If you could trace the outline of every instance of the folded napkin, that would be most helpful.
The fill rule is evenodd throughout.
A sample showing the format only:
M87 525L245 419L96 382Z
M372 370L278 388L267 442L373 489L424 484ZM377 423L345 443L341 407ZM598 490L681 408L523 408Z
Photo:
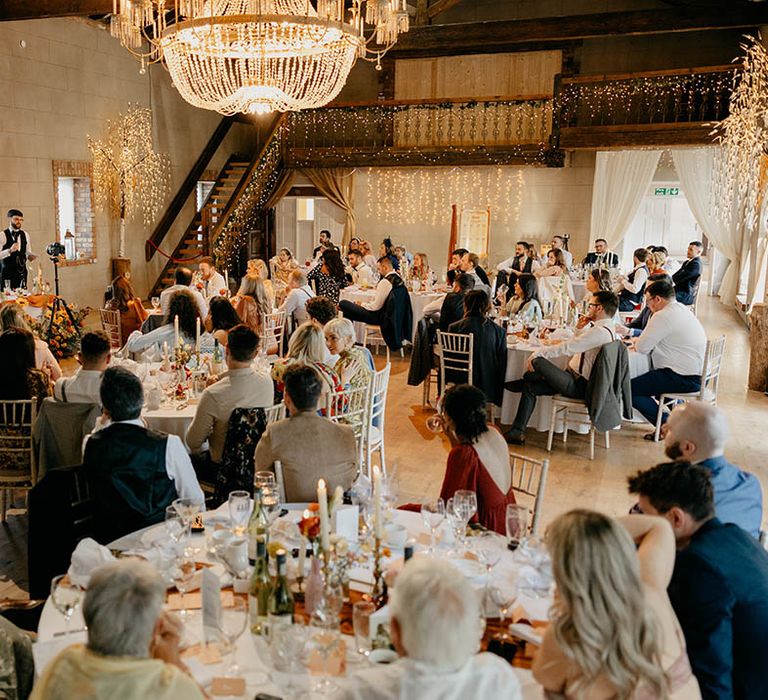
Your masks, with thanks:
M88 584L91 575L94 570L103 565L116 560L107 547L101 545L91 538L85 538L79 542L75 550L72 555L71 564L67 573L71 581L75 584L85 588Z
M567 340L573 337L573 331L568 328L556 328L548 337L554 340Z

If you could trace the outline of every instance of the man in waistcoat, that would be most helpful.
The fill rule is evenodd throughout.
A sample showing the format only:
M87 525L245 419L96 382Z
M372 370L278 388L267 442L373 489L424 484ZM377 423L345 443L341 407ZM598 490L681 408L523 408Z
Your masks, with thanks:
M0 239L0 276L2 280L0 287L4 288L8 282L12 289L26 287L27 277L27 271L26 262L35 260L37 256L32 253L29 236L22 228L23 220L23 213L17 209L10 209L7 214L9 221L9 227L3 231L3 235Z

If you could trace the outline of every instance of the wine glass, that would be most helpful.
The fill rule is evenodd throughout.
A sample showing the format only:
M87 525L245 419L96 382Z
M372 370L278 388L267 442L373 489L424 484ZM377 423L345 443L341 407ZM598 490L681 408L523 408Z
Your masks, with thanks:
M166 507L164 526L166 532L174 543L178 543L182 539L186 532L186 524L174 505Z
M487 531L474 538L474 551L481 563L486 566L487 572L489 579L492 572L493 567L498 563L501 557L502 551L499 541L499 537L493 532Z
M516 581L512 581L496 576L493 580L489 582L489 592L490 600L499 611L499 620L502 631L497 637L502 640L508 641L510 637L505 628L505 621L509 615L511 609L517 599L518 591Z
M158 296L154 296L151 298L151 302L153 309L158 310L160 307L160 297Z
M299 669L307 641L308 631L304 617L297 613L292 619L286 616L271 616L269 627L269 648L273 667L277 670L283 672L286 683L286 689L289 693L300 685L297 681L299 674ZM283 677L279 679L273 676L272 680L277 686Z
M450 528L453 533L455 542L459 545L463 545L466 534L466 524L463 515L457 511L453 498L449 498L446 504L446 517ZM457 548L457 553L461 553Z
M445 517L445 504L442 498L439 498L435 501L429 502L422 504L421 509L422 518L431 535L431 540L429 552L434 555L436 548L436 534Z
M339 688L331 679L334 670L341 662L339 658L340 644L345 645L341 640L340 632L337 622L324 623L316 619L309 639L310 647L308 662L310 675L318 677L312 684L312 691L324 695L330 695Z
M66 574L53 577L51 584L51 599L56 609L63 615L65 622L65 630L64 634L68 635L70 631L69 626L74 613L80 605L83 597L83 589L78 585L73 583Z
M528 528L528 507L520 504L508 504L506 510L506 533L509 541L508 548L513 551L519 547L521 542L526 536Z
M179 498L173 501L172 504L178 512L185 525L188 537L191 537L191 527L197 515L202 510L204 503L193 498L185 497L187 498ZM190 549L190 554L192 553Z
M242 597L234 596L232 606L226 607L222 607L217 624L218 630L226 641L230 651L230 660L226 672L229 677L235 677L241 672L236 662L236 642L245 630L248 619L248 613L246 601Z
M467 524L477 512L478 507L476 491L461 489L456 491L453 496L455 509L464 515L466 523Z
M183 558L178 558L174 564L173 573L173 582L179 592L180 598L181 609L179 613L182 618L186 617L187 613L185 602L184 595L191 590L192 583L196 570L194 562Z
M250 513L251 505L251 501L250 494L244 490L237 490L229 493L228 502L230 518L232 525L232 530L235 535L239 537L245 534L246 528Z
M438 434L442 432L444 427L444 422L442 417L438 412L428 418L426 422L426 426L429 431L433 433Z

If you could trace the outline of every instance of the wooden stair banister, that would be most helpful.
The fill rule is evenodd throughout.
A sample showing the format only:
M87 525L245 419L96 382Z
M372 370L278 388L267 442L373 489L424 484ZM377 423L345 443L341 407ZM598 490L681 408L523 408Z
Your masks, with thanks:
M246 189L256 168L261 160L266 150L287 117L287 113L279 113L274 119L261 146L251 160L247 169L229 200L228 204L210 235L207 242L212 250L215 242L227 224L235 208L238 201Z
M188 198L193 192L197 183L225 137L234 121L231 117L223 117L219 123L205 146L176 193L168 207L145 244L145 258L148 263L153 257L156 251L156 246L160 246L171 227L183 208Z

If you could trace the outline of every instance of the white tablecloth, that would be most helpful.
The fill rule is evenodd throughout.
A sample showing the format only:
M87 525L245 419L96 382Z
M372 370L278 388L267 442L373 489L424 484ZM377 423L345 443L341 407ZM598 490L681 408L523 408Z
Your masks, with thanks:
M526 361L534 350L526 343L521 342L512 346L508 346L507 368L505 377L505 381L521 379L525 371ZM552 406L552 399L548 396L539 396L535 408L527 426L544 432L549 431ZM501 412L501 422L505 424L513 423L518 407L520 399L520 394L504 390ZM629 352L630 375L633 378L650 370L650 360L649 356L634 352ZM588 432L588 427L575 423L569 424L569 429L584 433ZM564 369L569 358L563 357L550 360L556 365ZM564 427L560 419L555 427L555 432L562 432Z
M252 697L258 692L281 696L285 695L285 689L275 684L274 680L280 681L280 675L273 675L264 639L251 637L246 630L237 643L236 658L245 678L247 686L246 697ZM45 666L58 652L69 644L82 643L85 638L85 632L57 637L56 633L65 630L64 620L48 599L45 604L39 624L36 648L36 674L41 674ZM393 511L394 520L407 528L409 537L416 539L427 534L420 514L402 511ZM146 533L155 529L162 530L162 524L138 532L113 542L108 546L118 549L134 548L151 539ZM540 689L533 680L530 671L514 668L523 688L523 700L541 699L542 695ZM551 601L547 599L530 599L521 594L517 603L538 620L545 615ZM501 559L494 569L494 576L508 574L514 578L516 565L509 551L504 548ZM363 668L362 661L353 648L353 637L344 636L348 648L347 661L348 673ZM185 623L198 635L202 634L200 611L191 613ZM227 511L227 503L218 510L203 515L205 523L220 522ZM210 678L223 674L225 663L201 667ZM76 631L85 627L80 607L74 614L69 628ZM204 545L205 535L194 535L192 544L201 548L200 561L208 561ZM296 520L306 504L297 504L286 517ZM479 591L484 587L484 580L472 580L475 588ZM266 682L260 681L256 674L267 674L271 679ZM441 543L438 550L447 551L448 545ZM305 674L296 674L300 679L309 680Z
M411 302L413 318L413 326L412 335L415 334L417 325L419 321L423 316L426 305L438 298L442 298L446 294L439 292L413 292L409 291L409 295ZM371 289L361 289L355 286L350 286L341 290L340 296L340 300L347 300L361 305L371 301L375 298L375 290ZM362 342L364 335L364 324L356 321L355 328L358 342Z
M145 411L142 415L149 429L179 436L183 442L187 429L194 418L197 407L197 401L194 400L181 410L179 410L174 406L162 407L152 411Z

